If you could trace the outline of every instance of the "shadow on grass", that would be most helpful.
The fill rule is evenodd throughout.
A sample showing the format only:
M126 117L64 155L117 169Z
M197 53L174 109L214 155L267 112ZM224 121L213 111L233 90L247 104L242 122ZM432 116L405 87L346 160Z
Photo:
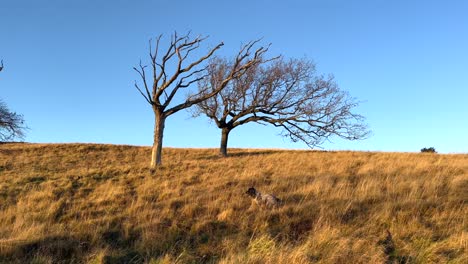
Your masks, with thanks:
M239 149L234 149L229 152L227 157L223 157L218 153L209 155L203 154L196 158L196 160L215 160L227 158L246 157L255 156L259 156L272 154L284 152L286 150L256 150L252 151Z
M90 248L88 242L76 238L64 236L51 236L32 241L13 241L4 242L0 241L0 263L29 263L37 256L46 256L51 258L54 263L66 263L81 258Z
M207 221L201 224L193 225L189 224L183 225L175 223L168 227L161 228L154 240L148 241L146 245L141 245L141 233L135 230L127 232L117 225L101 233L98 237L90 236L77 237L71 236L51 236L29 241L10 241L0 240L0 263L30 263L34 262L45 263L85 263L96 256L96 252L106 252L96 259L102 263L145 263L150 259L157 259L167 254L174 256L179 256L184 253L184 262L197 263L216 262L221 256L223 239L227 236L238 233L237 226L221 221ZM144 248L153 249L146 252Z
M405 264L414 263L414 259L410 256L398 254L395 243L394 243L392 235L388 229L386 232L387 234L385 238L379 241L378 242L377 244L382 247L383 251L386 256L386 259L385 264Z
M0 240L0 263L28 263L35 262L38 257L54 263L85 263L87 257L92 253L100 249L110 249L113 255L107 255L103 257L103 263L143 263L144 259L142 255L134 249L134 244L139 238L137 232L129 237L125 237L122 230L118 229L113 229L102 233L100 239L94 243L90 238L84 237L62 236L50 236L28 241L4 241Z
M28 142L17 142L13 141L1 142L0 140L0 145L15 144L24 144Z
M63 236L55 236L43 238L38 240L26 242L17 242L11 243L0 242L0 263L32 263L37 257L41 257L51 261L53 263L85 263L86 257L96 249L88 241L71 237ZM97 246L97 248L108 248L113 250L112 254L105 255L102 259L102 263L144 263L144 257L129 244L127 240L123 240L120 234L116 232L107 232L103 234L102 245Z

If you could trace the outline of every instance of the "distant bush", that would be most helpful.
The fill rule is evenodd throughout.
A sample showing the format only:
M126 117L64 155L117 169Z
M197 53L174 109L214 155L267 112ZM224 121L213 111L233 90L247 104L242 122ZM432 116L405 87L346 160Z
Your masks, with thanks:
M421 151L423 153L437 153L434 147L431 147L427 148L422 148Z

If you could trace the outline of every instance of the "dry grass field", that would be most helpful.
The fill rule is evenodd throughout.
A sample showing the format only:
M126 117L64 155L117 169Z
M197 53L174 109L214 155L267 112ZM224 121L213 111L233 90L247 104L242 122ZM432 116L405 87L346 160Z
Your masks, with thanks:
M448 155L434 154L260 150L233 149L229 158L218 158L216 149L164 149L163 166L152 175L149 171L150 148L146 147L84 144L2 144L0 148L0 263L468 263L468 154ZM285 201L281 208L270 211L255 207L244 193L249 186L255 186L261 191L275 194Z

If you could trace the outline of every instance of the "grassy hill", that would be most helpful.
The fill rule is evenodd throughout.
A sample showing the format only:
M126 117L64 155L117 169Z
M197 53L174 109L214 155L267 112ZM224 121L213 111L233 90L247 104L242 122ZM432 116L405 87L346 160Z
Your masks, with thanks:
M275 263L468 263L468 155L446 155L432 154L258 150L234 149L228 159L219 158L215 149L164 149L164 166L151 175L148 168L150 149L146 147L84 144L2 144L0 148L0 262L67 263ZM244 193L252 185L261 191L275 194L286 202L280 209L269 211L256 208Z

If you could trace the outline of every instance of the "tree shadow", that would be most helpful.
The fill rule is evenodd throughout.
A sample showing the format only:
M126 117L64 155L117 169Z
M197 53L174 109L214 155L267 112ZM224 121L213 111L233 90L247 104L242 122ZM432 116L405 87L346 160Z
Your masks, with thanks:
M200 155L200 156L195 159L197 160L219 160L229 158L246 157L267 155L272 154L284 152L286 150L257 150L253 151L238 149L234 149L229 152L227 157L222 156L216 152L216 154L206 155Z
M20 141L0 141L0 145L15 144L24 144L28 142Z
M241 151L228 154L228 157L244 157L255 156L259 156L273 154L284 152L283 150L264 150L246 151L242 151L241 149Z

